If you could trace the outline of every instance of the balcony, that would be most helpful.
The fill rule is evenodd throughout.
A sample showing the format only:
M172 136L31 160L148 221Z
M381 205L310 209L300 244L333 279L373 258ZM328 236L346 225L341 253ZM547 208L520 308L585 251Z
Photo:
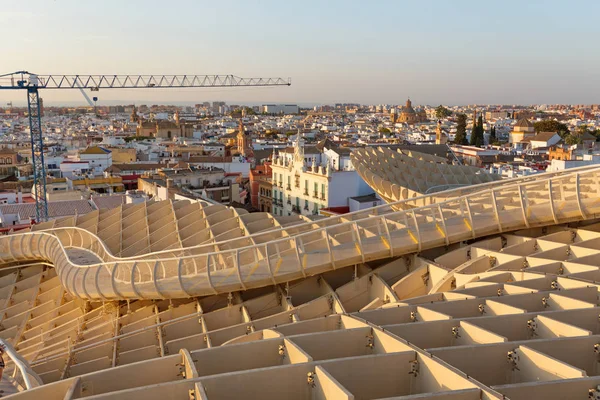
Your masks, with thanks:
M294 205L293 207L292 205L292 212L299 214L301 214L300 208L298 206Z
M322 200L326 200L324 192L323 194L322 192L320 200L321 199Z
M291 191L291 186L289 185L287 185L286 188L287 191Z
M309 210L309 206L307 205L305 205L304 208L305 211L308 211Z
M318 199L318 192L316 191L314 191L313 197L317 199Z
M291 205L291 198L288 198L287 200L287 204L290 205Z
M307 196L309 195L308 189L305 189L304 191L304 195Z
M283 184L281 180L278 185L279 188L283 188Z

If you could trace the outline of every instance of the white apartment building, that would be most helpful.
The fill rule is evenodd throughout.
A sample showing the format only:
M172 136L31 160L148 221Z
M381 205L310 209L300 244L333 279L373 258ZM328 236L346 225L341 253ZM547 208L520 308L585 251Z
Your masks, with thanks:
M90 171L89 161L64 161L59 164L60 172L60 177L68 178L72 178L76 175L86 174Z
M273 214L282 216L294 213L307 216L319 214L320 209L334 207L347 207L350 197L367 195L373 192L367 183L363 181L351 165L348 149L326 149L321 153L313 147L308 149L309 154L304 153L305 148L298 138L292 153L284 151L275 156L271 166L273 173L272 177L273 191Z
M105 169L109 168L112 164L112 152L109 150L99 146L91 146L84 150L79 153L79 159L84 162L88 162L90 172L96 175L102 175Z
M267 104L261 106L261 112L268 114L299 114L299 105L281 104Z

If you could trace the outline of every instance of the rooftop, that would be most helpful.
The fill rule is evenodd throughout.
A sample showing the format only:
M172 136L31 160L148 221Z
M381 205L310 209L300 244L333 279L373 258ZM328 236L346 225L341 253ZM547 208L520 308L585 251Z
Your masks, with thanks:
M111 153L111 151L105 148L98 146L90 146L84 150L79 152L79 154L92 155L98 155L107 154Z

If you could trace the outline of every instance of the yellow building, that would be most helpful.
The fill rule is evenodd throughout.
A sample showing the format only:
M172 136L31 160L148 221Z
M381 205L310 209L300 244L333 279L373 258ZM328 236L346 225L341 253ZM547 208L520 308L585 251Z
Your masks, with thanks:
M112 147L108 149L112 152L112 159L113 163L122 163L135 162L137 159L137 154L135 148L112 148Z
M436 144L446 144L448 140L448 137L442 128L441 121L438 121L436 129Z
M532 138L536 135L534 126L527 118L521 118L515 125L509 136L509 143L518 143L528 138Z
M108 176L110 177L80 178L67 178L68 189L82 191L89 190L98 193L104 193L123 192L124 188L121 176Z
M171 139L175 137L193 137L193 125L180 122L178 115L177 113L175 116L175 121L164 120L158 121L145 121L140 118L136 129L136 135L141 136Z

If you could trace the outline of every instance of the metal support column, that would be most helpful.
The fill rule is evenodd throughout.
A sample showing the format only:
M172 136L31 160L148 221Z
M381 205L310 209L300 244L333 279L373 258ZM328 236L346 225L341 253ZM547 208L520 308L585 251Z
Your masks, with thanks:
M30 131L32 154L32 164L33 168L34 184L36 207L36 222L44 222L48 220L48 209L46 192L46 170L44 161L43 144L43 137L41 123L41 107L39 95L37 87L32 87L27 89L28 95L28 108Z

